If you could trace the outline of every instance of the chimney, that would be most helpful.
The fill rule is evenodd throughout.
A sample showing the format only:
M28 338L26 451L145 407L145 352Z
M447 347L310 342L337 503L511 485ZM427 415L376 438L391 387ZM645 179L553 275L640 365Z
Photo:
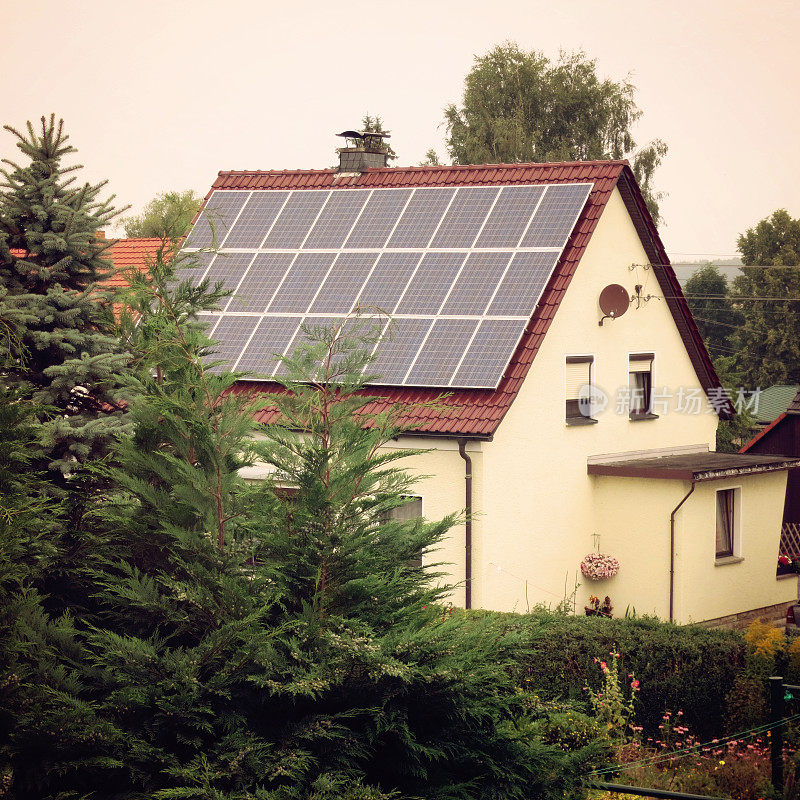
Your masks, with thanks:
M336 149L339 154L339 161L338 172L352 174L362 173L369 169L386 167L387 158L383 139L391 137L389 132L347 130L337 135L346 139L346 147Z

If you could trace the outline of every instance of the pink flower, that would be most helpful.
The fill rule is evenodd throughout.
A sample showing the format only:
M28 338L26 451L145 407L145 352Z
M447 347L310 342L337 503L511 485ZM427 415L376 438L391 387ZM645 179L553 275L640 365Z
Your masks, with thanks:
M607 664L605 661L601 661L600 663L601 669L605 671L607 668Z
M635 690L639 688L640 684L638 680L634 679L631 683L631 687Z

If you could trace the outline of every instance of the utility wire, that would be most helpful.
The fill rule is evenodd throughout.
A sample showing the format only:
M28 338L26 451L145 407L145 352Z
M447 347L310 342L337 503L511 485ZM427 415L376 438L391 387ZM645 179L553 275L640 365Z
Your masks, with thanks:
M800 718L800 713L743 732L707 742L697 744L684 748L636 761L604 768L587 773L584 777L589 778L613 773L618 771L687 757L695 754L703 748L717 749L727 744L728 742L746 738L750 738L788 724Z

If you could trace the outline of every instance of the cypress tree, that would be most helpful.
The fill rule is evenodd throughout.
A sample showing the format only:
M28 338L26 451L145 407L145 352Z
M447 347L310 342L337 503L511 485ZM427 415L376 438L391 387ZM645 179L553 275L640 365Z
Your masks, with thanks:
M47 469L54 485L66 487L65 476L75 471L77 465L102 457L122 425L119 374L128 360L120 348L110 304L98 288L98 282L109 274L110 265L102 256L109 244L97 238L98 230L116 215L110 201L99 198L106 183L75 185L75 174L80 165L65 166L63 160L75 152L63 130L63 120L47 119L43 116L38 131L29 121L25 134L7 126L25 160L20 164L4 159L0 189L0 306L24 312L26 322L20 327L18 356L1 367L0 380L7 387L28 391L37 407L55 412L39 415L43 445L41 466Z
M400 409L370 416L362 370L370 360L350 329L309 331L310 344L288 361L285 389L265 401L279 408L282 424L258 431L255 400L232 391L237 377L220 369L195 312L217 305L219 291L170 281L172 265L155 264L152 276L132 280L139 326L127 328L127 342L137 357L139 387L130 404L133 433L120 438L112 464L103 468L109 484L89 516L107 533L88 567L99 609L91 624L63 619L49 629L26 710L12 740L15 798L213 798L217 800L388 800L392 798L567 798L581 796L577 776L597 754L596 748L568 754L537 739L535 701L516 687L507 669L512 643L492 622L449 613L441 603L449 589L435 585L435 565L419 566L422 551L434 549L456 517L437 522L389 520L389 512L403 503L411 480L396 462L410 453L382 448L400 432ZM275 470L271 479L256 484L244 482L239 470L257 462Z

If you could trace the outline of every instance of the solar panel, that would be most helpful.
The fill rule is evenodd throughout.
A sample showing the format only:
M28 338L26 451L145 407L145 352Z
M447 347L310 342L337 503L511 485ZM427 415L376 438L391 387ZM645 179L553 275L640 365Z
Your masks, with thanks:
M382 248L397 222L400 214L411 196L413 190L408 189L400 190L375 190L365 206L360 216L355 224L345 244L349 248Z
M370 276L361 290L358 301L359 307L366 309L377 309L390 314L396 306L422 257L421 253L399 252L401 253L385 253L381 254Z
M300 247L310 230L329 195L328 191L298 191L292 193L272 227L262 246L266 248L296 249Z
M245 346L259 321L259 317L251 316L241 316L225 315L220 320L213 332L212 337L216 342L214 349L213 361L222 361L226 363L228 368L232 367ZM224 365L219 365L215 370L222 370Z
M558 259L560 252L528 252L515 254L505 274L500 281L493 299L485 314L492 316L530 316Z
M521 243L522 247L551 247L563 249L589 194L590 186L564 184L547 186L544 196Z
M377 253L344 252L337 257L327 277L321 287L310 309L310 313L326 313L347 314L355 304L361 289L377 259Z
M375 360L367 368L369 374L377 376L375 383L385 385L397 385L403 383L407 372L415 358L418 350L433 322L432 319L398 318L391 321L388 325L378 349Z
M501 191L475 244L479 248L502 247L516 247L527 227L544 191L544 186L505 186Z
M448 209L432 241L430 246L446 248L455 247L471 247L499 192L498 188L494 187L459 189Z
M452 289L441 310L442 315L483 315L505 272L511 258L511 253L482 252L469 255L460 274L453 284Z
M226 311L263 313L282 281L295 257L293 253L259 253L254 259L225 310Z
M422 248L426 247L437 228L455 193L455 189L443 188L425 188L416 190L405 208L387 245L390 248Z
M338 248L342 246L369 195L367 191L352 190L332 192L303 245L304 249L323 248Z
M301 325L353 324L346 317L355 312L380 320L384 314L393 316L369 372L379 374L382 385L495 388L504 372L591 190L591 184L554 184L546 185L297 190L215 191L186 242L189 252L210 242L213 214L223 215L226 235L218 254L198 253L198 263L183 273L197 284L204 276L212 283L221 282L236 294L221 304L222 314L205 316L217 328L208 328L220 340L219 353L233 368L268 378L280 374L278 355L291 352L308 338Z
M239 360L235 365L236 371L251 372L257 375L270 376L274 375L278 364L279 356L283 355L303 318L301 317L261 317L251 339L244 349Z
M213 191L201 214L192 229L186 241L186 247L199 248L218 246L225 238L230 228L248 197L248 193L239 191L217 191Z
M254 192L244 206L232 230L230 230L223 244L224 248L252 248L259 247L267 234L282 208L290 193Z
M213 261L204 276L212 288L219 283L223 284L224 288L231 291L235 290L245 270L254 259L254 253L230 253L220 252ZM223 308L229 303L226 298L222 303Z
M405 381L405 385L432 386L444 386L448 385L464 354L466 345L470 342L479 324L479 320L449 319L438 319L434 323L425 342L420 349L416 360Z
M484 319L466 351L463 359L450 384L452 386L472 388L493 388L500 380L511 356L523 333L527 323L521 320L508 320Z
M193 286L198 286L215 255L214 252L204 251L202 252L186 253L182 254L175 277L178 282L190 281Z
M324 280L336 255L332 253L313 253L301 252L294 260L286 276L267 309L270 312L293 313L305 313Z
M466 258L466 253L427 253L423 258L404 295L394 312L400 314L436 314L445 298L454 280Z

